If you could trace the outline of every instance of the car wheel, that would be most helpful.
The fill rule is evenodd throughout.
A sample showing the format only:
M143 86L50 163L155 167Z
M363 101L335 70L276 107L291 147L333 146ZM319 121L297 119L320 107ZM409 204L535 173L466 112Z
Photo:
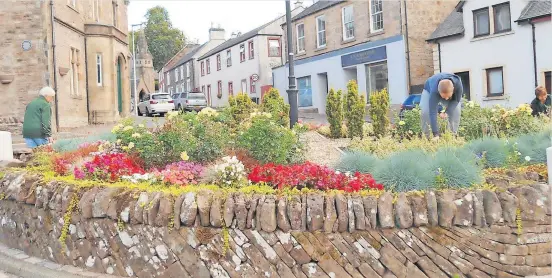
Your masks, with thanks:
M159 113L159 117L164 117L165 115L165 113Z
M183 110L181 105L179 103L178 107L178 111L182 111Z
M143 116L143 115L138 107L137 112L138 116Z
M149 110L146 106L146 114L145 112L146 117L151 117L152 115L149 111Z

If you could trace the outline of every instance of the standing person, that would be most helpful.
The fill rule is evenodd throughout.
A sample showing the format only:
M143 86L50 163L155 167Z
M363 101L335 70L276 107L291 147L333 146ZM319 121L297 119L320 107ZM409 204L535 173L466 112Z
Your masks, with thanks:
M54 100L55 92L51 87L44 87L39 92L39 96L27 105L24 117L23 130L23 136L28 147L33 148L53 142L51 135L51 107L50 103Z
M461 113L461 102L463 93L463 89L460 77L456 75L448 73L437 73L426 80L422 94L420 103L421 115L421 120L422 130L425 136L429 138L430 137L430 129L436 141L439 137L439 129L437 115L440 111L437 111L440 103L444 105L446 114L442 113L439 115L442 117L448 116L449 123L449 127L454 134L457 134Z
M542 86L538 86L535 90L535 98L531 103L532 114L533 116L537 116L542 113L546 114L551 105L551 99L550 95L547 94L546 88Z

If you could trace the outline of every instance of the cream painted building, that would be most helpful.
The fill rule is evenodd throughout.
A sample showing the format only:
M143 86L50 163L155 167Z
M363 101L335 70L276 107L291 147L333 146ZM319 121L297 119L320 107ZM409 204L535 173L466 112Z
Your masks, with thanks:
M128 0L4 0L0 6L1 25L0 32L3 42L0 46L2 57L0 61L0 89L4 95L0 117L0 129L20 134L26 105L36 97L41 87L50 86L57 91L56 101L52 106L54 116L52 122L53 129L62 130L87 125L91 123L103 123L117 121L120 117L128 115L130 110L130 98L129 61L127 15Z

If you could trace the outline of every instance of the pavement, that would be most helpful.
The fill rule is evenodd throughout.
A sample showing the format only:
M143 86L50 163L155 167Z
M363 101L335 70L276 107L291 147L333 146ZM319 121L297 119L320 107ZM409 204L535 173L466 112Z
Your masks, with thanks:
M57 264L40 258L28 256L23 252L19 250L7 247L7 246L0 244L0 278L79 278L86 277L109 278L116 278L119 276L90 272L73 266Z

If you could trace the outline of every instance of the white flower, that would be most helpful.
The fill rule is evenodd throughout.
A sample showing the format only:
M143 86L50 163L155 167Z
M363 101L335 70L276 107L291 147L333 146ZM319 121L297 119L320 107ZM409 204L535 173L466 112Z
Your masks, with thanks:
M531 160L530 156L525 156L525 161L529 162Z
M520 156L522 154L518 151L515 152L517 156Z
M124 131L132 130L133 128L133 126L126 126L123 128L123 132Z
M133 133L131 136L134 138L140 138L141 136L141 134L137 133Z

